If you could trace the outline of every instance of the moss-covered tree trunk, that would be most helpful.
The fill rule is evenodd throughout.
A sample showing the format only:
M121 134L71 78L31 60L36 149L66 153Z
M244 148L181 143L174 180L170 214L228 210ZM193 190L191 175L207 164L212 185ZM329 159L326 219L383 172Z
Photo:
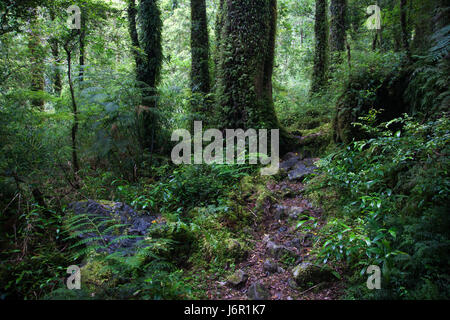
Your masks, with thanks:
M161 39L162 23L160 11L157 0L141 0L140 6L139 17L140 37L139 41L144 54L144 62L138 71L138 80L144 82L150 90L150 93L156 94L156 87L159 81L162 63L162 48ZM152 98L143 99L146 101L145 105L151 107L156 107L156 99Z
M411 55L409 43L409 35L407 23L407 0L400 0L400 15L401 23L400 21L401 26L402 42L402 47L403 49L406 53L408 58L410 59Z
M209 39L207 25L206 5L205 0L191 0L191 53L192 57L191 76L191 89L193 93L198 92L204 94L208 94L210 91L209 57Z
M334 52L341 52L345 51L346 31L347 27L346 18L347 4L347 0L331 0L330 7L331 16L330 23L330 50Z
M86 42L86 18L85 9L83 6L81 9L81 14L80 18L81 20L79 40L79 78L80 86L84 79L85 62L86 54L86 48L85 50L86 45L85 40Z
M217 101L219 117L218 125L223 128L255 128L280 129L280 146L283 150L289 143L289 136L281 126L276 115L272 95L272 76L274 64L274 58L277 12L277 5L276 0L224 0L221 7L219 23L220 35L219 53L216 80L217 84Z
M155 139L158 132L158 123L156 110L154 110L157 106L157 87L160 77L163 56L162 51L161 37L162 25L161 15L157 0L141 0L139 8L139 17L140 37L139 42L144 55L142 63L137 66L137 80L144 84L143 89L143 93L142 106L139 113L142 117L141 143L144 148L152 152L155 146Z
M31 80L30 89L35 92L44 91L44 56L45 52L41 42L39 31L39 27L37 25L37 9L31 9L30 18L30 30L28 40L28 47L30 54L30 70ZM35 107L42 109L44 105L44 100L40 98L31 98L31 104Z
M128 27L132 46L131 50L135 61L136 67L136 71L142 68L142 64L143 62L141 57L139 53L139 49L140 47L137 29L136 22L137 13L136 4L136 0L128 0L127 10L128 18Z
M54 94L59 97L61 93L62 89L62 82L61 73L59 68L61 63L61 59L59 49L59 43L57 38L53 37L49 39L49 42L53 59L53 76L52 74L53 82L53 86ZM50 7L50 17L53 22L55 19L55 14L56 8L54 7Z
M314 65L312 78L311 93L317 93L326 86L328 74L329 60L329 48L328 44L329 32L327 12L327 0L316 0L315 27L314 26L315 36L315 44Z

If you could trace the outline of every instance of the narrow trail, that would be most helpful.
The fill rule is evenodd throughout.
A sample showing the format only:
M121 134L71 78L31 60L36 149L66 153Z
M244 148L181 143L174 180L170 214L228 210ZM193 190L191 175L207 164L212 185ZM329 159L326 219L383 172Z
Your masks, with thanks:
M314 241L317 236L313 231L300 233L300 229L296 230L296 222L307 217L313 217L318 223L320 229L324 223L322 216L322 209L314 207L309 201L302 196L304 186L301 182L303 177L313 172L317 168L313 165L318 159L309 158L305 159L295 153L288 153L280 165L281 169L286 171L287 177L279 183L266 185L268 189L275 194L282 194L280 202L265 207L263 221L254 227L251 237L254 247L245 261L238 264L232 280L223 281L217 280L211 281L207 295L209 299L234 300L260 299L281 300L325 300L338 299L342 293L343 285L337 281L329 281L308 284L307 288L298 286L293 276L293 268L304 262L312 262L312 257L310 253Z

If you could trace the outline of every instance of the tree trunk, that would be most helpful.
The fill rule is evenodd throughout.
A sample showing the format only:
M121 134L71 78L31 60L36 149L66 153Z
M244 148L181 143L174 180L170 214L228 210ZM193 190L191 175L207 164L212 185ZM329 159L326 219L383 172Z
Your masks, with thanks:
M334 52L340 52L345 51L346 31L346 20L347 0L331 0L330 7L331 16L330 23L330 50Z
M74 186L77 190L79 188L78 177L78 173L80 169L78 160L77 149L77 135L79 123L78 116L78 112L71 75L71 51L66 44L65 49L67 56L68 70L67 74L68 74L69 89L70 89L72 104L73 121L71 133L72 145L72 160L73 172Z
M400 6L401 24L402 44L402 46L406 53L409 60L411 56L408 36L409 38L407 27L407 0L400 0Z
M128 5L127 9L128 15L128 24L132 47L132 53L135 60L136 68L136 70L140 70L142 68L142 64L143 62L141 57L139 53L140 44L139 43L138 34L136 24L136 20L137 12L135 0L128 0Z
M325 87L327 82L328 67L329 61L329 55L328 40L329 34L327 12L327 0L316 0L315 27L314 26L315 36L315 47L314 64L312 80L311 93L316 93Z
M31 55L30 59L31 65L30 71L31 77L31 90L37 92L44 91L44 49L42 45L37 25L37 9L31 9L30 28L28 43L28 47ZM31 104L35 107L42 110L44 105L44 99L36 98L31 99Z
M79 49L79 69L79 81L81 85L81 81L82 83L84 79L85 53L85 37L86 35L85 20L81 14L81 25L79 41L80 48Z
M156 88L160 78L163 57L161 39L162 23L160 11L157 0L142 0L139 9L139 17L140 37L139 42L144 55L142 63L137 71L137 80L146 85L143 89L143 96L142 103L144 107L142 114L143 130L141 142L144 148L152 152L155 146L155 137L157 134L157 114L153 109L157 107L157 90Z
M59 46L58 39L52 37L49 41L52 55L54 61L53 64L53 88L55 95L60 96L62 89L62 82L61 75L59 67L60 67L61 59L59 53ZM50 8L50 17L52 21L55 19L55 8Z
M208 94L210 91L209 58L209 41L207 25L206 7L205 0L191 0L191 52L192 56L191 77L191 88L192 92L198 92L204 94Z
M218 20L221 26L220 35L219 54L217 76L217 101L220 117L217 124L223 128L253 128L280 129L280 148L288 143L289 136L281 126L275 113L272 95L272 75L273 71L277 13L277 5L276 0L224 0L220 14L223 20Z

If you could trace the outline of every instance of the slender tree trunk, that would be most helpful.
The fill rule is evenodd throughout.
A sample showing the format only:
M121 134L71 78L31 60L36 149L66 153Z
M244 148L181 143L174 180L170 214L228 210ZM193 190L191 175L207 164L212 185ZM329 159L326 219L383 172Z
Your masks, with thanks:
M304 30L302 27L300 30L300 46L303 47L304 39Z
M59 54L59 46L58 39L57 39L53 37L49 40L52 56L54 61L53 66L53 88L55 95L60 96L62 89L62 81L59 66L60 68L61 58ZM51 8L50 11L50 17L53 22L55 18L55 8Z
M379 33L377 32L376 31L372 42L372 51L375 51L377 49L378 39Z
M406 53L409 60L411 58L411 54L409 44L407 25L407 0L400 0L400 6L401 24L402 44L402 46Z
M327 12L327 0L316 0L315 28L314 26L315 34L315 47L314 64L312 80L311 93L316 93L325 87L327 82L329 62L329 51L328 40L329 34Z
M28 43L28 47L30 52L31 58L30 56L31 68L30 72L31 74L31 90L37 92L44 91L44 49L42 45L37 25L37 9L31 9L30 28ZM44 99L32 99L31 104L35 107L39 109L43 109L44 103Z
M80 84L82 83L84 79L85 61L85 53L86 55L85 48L86 27L86 20L83 14L84 7L83 9L82 7L81 22L80 26L79 47L79 63L80 67L79 72L79 80Z
M58 97L61 95L62 87L62 83L61 74L59 68L61 60L59 54L59 45L57 40L56 39L52 39L50 43L51 47L51 50L54 61L53 68L54 68L53 73L53 86L54 92Z
M72 161L73 171L74 187L78 189L79 188L78 177L78 173L80 169L78 160L77 147L77 134L79 125L78 112L74 91L73 84L71 76L71 51L66 44L65 49L67 55L68 71L67 70L68 77L69 87L71 95L72 104L73 122L71 131L72 145Z
M210 90L209 59L209 41L207 25L206 6L205 0L191 0L191 53L192 57L191 74L191 88L192 92L198 92L204 94L208 94Z
M214 28L215 36L215 47L213 52L213 56L214 64L213 73L211 76L212 79L216 79L218 66L220 61L220 50L221 36L223 29L224 18L223 15L225 11L224 8L224 0L220 0L217 13L216 15L215 30Z
M132 47L132 53L135 60L136 68L136 70L140 70L142 68L142 64L143 62L141 57L139 53L139 49L140 47L137 29L136 24L136 20L137 12L135 0L128 0L128 5L127 9L128 15L128 24Z

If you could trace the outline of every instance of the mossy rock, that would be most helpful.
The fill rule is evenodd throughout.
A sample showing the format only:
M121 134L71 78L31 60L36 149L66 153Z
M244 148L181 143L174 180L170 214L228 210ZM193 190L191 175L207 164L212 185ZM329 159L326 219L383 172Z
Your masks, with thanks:
M369 138L366 132L353 125L354 122L360 122L359 117L368 115L369 111L373 109L379 112L376 123L386 122L398 117L405 113L410 112L409 104L405 101L404 94L407 88L412 71L408 69L398 70L388 73L385 71L374 68L367 68L352 75L343 93L338 100L336 107L336 113L333 122L333 138L335 142L349 144L353 139L358 140Z
M308 262L303 262L292 269L293 278L299 287L300 288L305 288L309 286L315 285L322 282L329 282L335 279L335 277L331 269L327 266L321 266Z
M117 286L117 279L113 273L111 269L106 262L99 258L91 258L81 269L81 288L87 288L88 291L93 292L97 291L100 289L104 289L107 287L113 287Z
M245 245L239 241L235 239L227 239L226 242L226 246L228 254L229 257L235 259L236 261L240 261L244 259L248 256L248 251Z
M227 278L226 283L228 286L237 288L242 286L245 284L248 279L248 274L246 273L242 270L238 270L235 272Z

